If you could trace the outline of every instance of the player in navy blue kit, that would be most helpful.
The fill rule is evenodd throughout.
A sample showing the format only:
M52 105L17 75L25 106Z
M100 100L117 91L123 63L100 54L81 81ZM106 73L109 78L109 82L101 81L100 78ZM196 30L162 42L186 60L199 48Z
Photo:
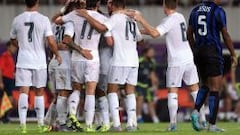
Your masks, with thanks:
M216 121L219 105L219 90L221 89L222 83L224 63L222 51L222 48L220 35L221 33L223 38L226 46L230 52L232 59L232 68L236 67L237 63L237 59L232 42L231 38L227 30L226 15L224 10L218 5L221 0L205 0L192 10L189 20L188 35L188 39L193 50L195 62L197 66L201 81L201 87L198 94L195 104L195 109L191 115L193 128L197 131L199 131L202 129L199 123L198 113L205 101L208 95L209 109L210 109L209 122L209 126L208 131L213 132L223 132L224 130L217 127L216 125Z

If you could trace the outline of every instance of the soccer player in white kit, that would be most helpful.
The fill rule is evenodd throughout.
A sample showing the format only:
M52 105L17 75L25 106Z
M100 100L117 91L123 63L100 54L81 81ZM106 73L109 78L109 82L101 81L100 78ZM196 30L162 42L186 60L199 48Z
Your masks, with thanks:
M95 123L98 124L97 131L101 132L105 132L109 130L110 129L110 125L109 106L108 101L106 96L108 81L108 77L109 69L111 65L111 63L113 52L113 48L107 44L105 39L103 37L103 33L102 36L101 40L99 44L100 65L100 71L99 80L96 91L96 97L98 101L97 100L96 104ZM107 3L108 14L105 14L106 17L110 17L112 13L112 0L108 0Z
M44 108L45 110L44 103L43 90L46 85L47 81L47 69L45 47L45 37L47 40L49 45L55 56L55 58L60 65L62 60L57 50L57 46L54 39L52 30L50 22L48 18L37 12L39 4L39 0L25 0L26 7L26 11L14 18L11 29L10 36L13 43L18 44L19 50L17 58L16 71L16 86L20 86L20 93L18 103L18 107L19 117L20 121L21 133L27 133L26 125L26 121L28 106L28 97L29 87L32 86L36 89L35 104L35 109L37 114L38 122L39 132L43 132Z
M139 64L138 57L137 48L136 50L137 41L140 41L142 38L136 22L121 12L125 9L125 0L112 0L112 6L113 14L110 19L103 23L99 22L92 17L84 10L80 10L78 11L81 16L85 17L90 24L100 32L106 32L108 29L112 34L113 40L113 56L108 78L108 96L111 118L112 116L113 125L112 130L117 131L121 131L121 125L119 117L119 102L117 93L118 91L118 85L125 85L126 95L126 105L128 117L126 129L128 131L137 131L136 112L136 106L135 87L137 83L138 69Z
M94 132L95 130L92 125L94 117L95 111L95 92L97 83L99 78L100 64L98 47L100 39L101 34L92 28L88 23L85 18L78 16L76 11L74 11L63 17L62 16L61 21L66 22L70 21L74 23L75 34L75 40L76 44L79 44L82 48L91 50L91 54L93 55L93 60L88 60L74 51L73 50L72 57L72 76L73 88L74 92L70 95L69 100L69 109L70 117L69 115L70 120L75 121L76 117L76 113L79 102L80 96L80 92L84 83L86 84L86 92L85 103L84 107L85 113L86 132ZM88 9L88 13L99 21L104 22L107 18L101 14L97 12L97 4L100 0L94 0L90 1L85 1Z
M45 124L49 127L45 130L47 131L51 131L56 121L56 116L57 118L57 130L66 132L67 131L72 130L72 129L68 127L66 123L68 110L67 109L67 100L70 93L72 89L71 84L71 56L70 49L74 49L84 56L85 56L86 52L88 52L91 56L90 52L87 51L83 49L78 46L76 47L71 47L73 46L77 46L73 44L74 31L74 27L72 22L67 22L66 24L60 25L53 24L53 30L58 46L59 52L60 54L63 59L63 63L59 66L58 67L55 58L50 61L48 70L49 72L49 81L52 91L53 95L54 93L54 98L49 108L44 120ZM85 2L75 1L68 1L58 14L53 17L52 19L54 22L56 18L60 16L65 15L72 11L75 7L77 7L81 6L85 8Z
M164 0L164 12L167 16L162 21L156 28L152 27L138 12L133 13L132 17L136 20L142 25L144 29L141 33L147 34L155 38L166 35L167 48L168 58L168 66L166 76L167 84L166 84L169 90L168 99L168 105L170 120L170 124L167 130L170 131L177 131L177 121L178 99L178 94L177 96L178 87L181 87L182 80L187 84L192 96L195 102L199 88L198 83L199 82L197 70L193 60L193 55L187 39L186 33L187 27L186 22L184 16L176 11L177 4L177 0Z

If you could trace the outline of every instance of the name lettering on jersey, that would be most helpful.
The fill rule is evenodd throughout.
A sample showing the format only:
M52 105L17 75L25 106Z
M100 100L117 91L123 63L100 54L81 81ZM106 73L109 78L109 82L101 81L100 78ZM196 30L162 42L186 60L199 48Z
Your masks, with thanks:
M196 11L199 12L210 12L211 11L211 7L206 6L204 5L205 6L200 6L198 10Z

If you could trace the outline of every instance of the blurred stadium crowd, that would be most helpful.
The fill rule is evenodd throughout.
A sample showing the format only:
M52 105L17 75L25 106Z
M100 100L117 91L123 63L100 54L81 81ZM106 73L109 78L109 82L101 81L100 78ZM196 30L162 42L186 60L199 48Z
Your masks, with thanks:
M127 0L127 5L162 5L163 1L164 0ZM182 6L192 6L197 4L201 2L203 0L179 0L179 5ZM240 0L222 0L222 5L225 6L239 6L240 4ZM41 4L50 4L54 5L61 4L65 3L66 0L41 0L40 3ZM22 0L0 0L0 4L24 4L24 1ZM100 0L103 2L101 3L106 3L106 0Z

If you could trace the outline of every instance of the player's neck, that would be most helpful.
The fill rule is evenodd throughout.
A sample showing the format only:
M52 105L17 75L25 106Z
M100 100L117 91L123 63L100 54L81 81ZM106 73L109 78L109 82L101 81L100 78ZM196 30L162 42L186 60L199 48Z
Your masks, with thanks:
M37 11L38 10L38 6L36 4L36 6L29 8L27 6L26 11L31 12Z
M116 8L112 13L112 14L123 13L123 11L126 9L122 8Z
M166 14L169 15L170 15L176 12L176 10L168 10Z

